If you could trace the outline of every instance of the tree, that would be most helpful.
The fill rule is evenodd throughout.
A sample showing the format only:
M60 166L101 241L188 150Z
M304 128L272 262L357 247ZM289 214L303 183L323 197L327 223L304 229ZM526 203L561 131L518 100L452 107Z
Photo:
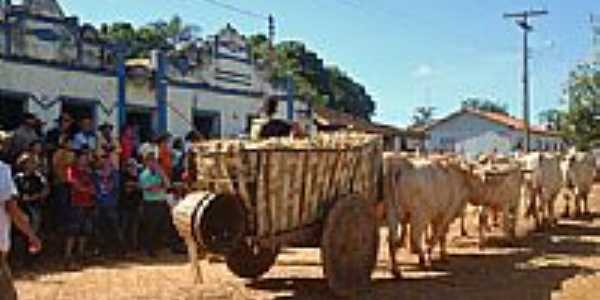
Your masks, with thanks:
M436 109L435 107L431 106L421 106L416 108L414 113L412 117L413 121L413 126L422 126L431 124L433 120L434 113Z
M555 131L561 131L563 126L562 127L565 116L565 113L558 109L549 109L543 111L538 114L538 118L540 122L545 125L549 129Z
M507 107L506 104L499 103L488 99L477 98L471 97L463 100L461 105L463 109L467 108L471 109L475 109L481 111L499 113L503 114L508 115Z
M273 56L269 54L268 38L261 34L248 37L252 50L252 54L255 61L264 62L268 67L271 74L270 81L276 85L283 87L288 78L292 79L297 97L309 101L314 104L325 105L332 109L348 113L361 118L370 119L375 110L375 103L364 87L339 68L334 66L325 66L322 59L320 59L317 53L307 48L301 41L285 41L274 45Z
M569 101L568 109L566 113L565 124L562 129L564 136L571 141L580 149L586 150L591 144L600 141L600 62L579 64L570 74L567 86L565 93Z
M169 22L161 20L136 28L130 23L124 22L118 22L111 24L103 24L101 31L104 39L115 44L123 44L129 49L128 58L140 58L149 57L151 50L156 49L174 50L179 43L186 42L190 42L196 39L200 30L199 26L185 24L179 16L173 16Z

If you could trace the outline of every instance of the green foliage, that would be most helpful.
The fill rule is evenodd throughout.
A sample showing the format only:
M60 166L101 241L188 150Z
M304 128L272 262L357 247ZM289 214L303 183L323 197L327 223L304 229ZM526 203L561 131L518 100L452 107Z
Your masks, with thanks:
M271 72L271 81L276 84L283 84L291 75L297 97L309 101L314 104L325 105L329 108L344 112L369 120L375 110L375 103L364 87L355 81L347 74L338 68L331 66L325 66L323 62L314 51L307 49L303 43L296 41L285 41L275 45L271 54L267 37L263 35L253 35L248 38L253 54L253 58L258 61L263 61L268 64Z
M562 131L566 138L573 142L579 149L587 149L591 144L600 141L600 62L588 63L578 65L570 74L567 87L565 93L569 100L569 107L565 114L565 126L563 126Z
M179 16L174 16L168 22L161 20L136 28L131 24L126 22L117 22L109 25L103 24L101 30L104 39L108 40L109 42L123 44L129 48L128 58L141 58L148 57L152 49L164 49L169 50L173 49L176 44L180 42L193 40L200 29L198 26L185 24Z
M551 130L559 132L563 130L566 113L558 109L549 109L543 111L538 114L538 118L540 123L544 124Z
M432 106L422 106L416 108L414 113L412 117L413 121L413 126L421 126L430 124L433 122L433 118L436 108Z
M475 109L480 111L500 113L503 114L508 115L507 107L506 104L500 103L488 99L476 98L472 97L464 100L461 104L462 108L466 108Z

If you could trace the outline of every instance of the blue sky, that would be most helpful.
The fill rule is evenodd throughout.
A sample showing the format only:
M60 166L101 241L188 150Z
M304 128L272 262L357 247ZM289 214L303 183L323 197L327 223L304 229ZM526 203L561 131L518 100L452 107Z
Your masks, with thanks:
M407 125L415 108L422 105L437 106L436 116L440 117L459 108L461 99L472 96L496 99L507 104L511 113L521 115L521 34L514 22L502 19L502 13L532 8L544 8L550 10L550 15L534 20L536 30L531 37L532 117L536 118L538 111L559 106L563 88L569 72L575 64L589 56L591 51L591 29L588 16L593 12L600 14L600 2L596 0L512 0L492 1L470 0L445 1L433 0L409 1L375 0L305 0L291 1L255 0L251 1L219 0L263 14L273 14L277 20L277 41L292 39L300 40L319 53L326 63L338 65L364 85L377 103L376 120L398 125ZM229 21L243 33L266 32L266 21L241 15L210 4L203 0L111 0L99 1L59 0L67 13L96 24L124 20L137 24L144 24L161 18L166 19L177 13L186 21L201 26L205 35L212 34Z

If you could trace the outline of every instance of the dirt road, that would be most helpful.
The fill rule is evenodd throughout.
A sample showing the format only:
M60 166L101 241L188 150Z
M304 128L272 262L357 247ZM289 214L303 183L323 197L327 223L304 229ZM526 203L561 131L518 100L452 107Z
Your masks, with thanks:
M388 271L388 256L386 244L382 241L373 291L362 298L369 299L484 299L488 300L547 299L600 299L600 253L600 213L585 220L561 220L559 226L545 233L529 234L515 246L509 247L494 246L493 242L484 250L479 250L474 237L458 238L454 227L450 261L447 265L434 265L433 269L426 272L415 268L416 258L404 252L398 257L403 264L404 278L400 280L392 279ZM22 299L105 299L109 300L128 299L329 299L333 297L328 291L322 275L318 249L286 249L279 258L276 266L259 282L247 282L239 279L229 273L223 263L204 263L205 285L193 285L185 256L162 255L159 259L150 260L143 258L120 262L113 261L95 262L78 272L65 272L57 268L46 268L42 271L18 274L17 287ZM594 212L600 212L600 190L597 186L591 201ZM477 232L471 224L470 233Z

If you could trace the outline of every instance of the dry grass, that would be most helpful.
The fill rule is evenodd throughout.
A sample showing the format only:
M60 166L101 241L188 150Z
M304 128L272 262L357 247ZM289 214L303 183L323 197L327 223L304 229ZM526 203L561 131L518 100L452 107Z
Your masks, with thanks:
M453 238L450 261L448 265L435 265L432 270L422 271L415 267L416 258L404 252L399 258L403 265L404 277L401 281L392 279L387 269L387 246L383 241L376 271L374 290L363 299L486 299L490 300L545 299L600 299L600 274L600 214L584 220L562 220L557 228L545 233L529 234L513 247L501 247L494 235L486 250L479 250L475 237L457 238L457 228L453 227ZM245 282L229 273L223 263L203 263L206 285L193 285L184 256L162 255L156 260L141 258L127 262L113 261L99 261L76 272L64 272L60 267L50 265L42 271L18 274L17 286L21 299L105 299L109 300L130 299L332 299L323 280L318 249L285 249L274 268L262 280L255 282ZM600 189L597 188L591 202L594 210L600 213ZM475 234L474 220L470 220L470 233Z

